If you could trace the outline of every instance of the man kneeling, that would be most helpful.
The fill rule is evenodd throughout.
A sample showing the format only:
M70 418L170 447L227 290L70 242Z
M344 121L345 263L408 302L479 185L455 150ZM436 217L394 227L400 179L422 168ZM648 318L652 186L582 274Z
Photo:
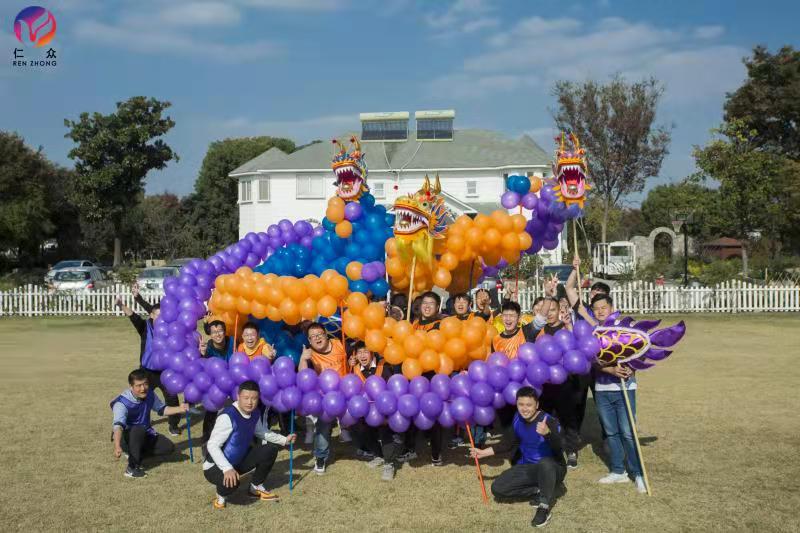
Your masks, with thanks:
M517 412L514 417L512 425L518 444L518 448L512 459L513 466L501 474L493 483L491 489L494 496L500 499L527 499L539 505L532 521L534 527L543 527L550 520L550 509L554 502L555 489L563 480L566 473L561 428L557 420L539 409L539 403L536 391L530 387L523 387L518 390L516 397ZM480 459L496 454L491 446L485 449L471 448L470 455Z
M258 407L260 392L258 384L253 381L245 381L239 385L237 401L221 411L217 418L207 444L207 453L203 467L205 479L216 486L216 497L213 503L214 509L223 509L226 504L226 498L235 492L239 485L240 476L254 470L249 488L249 494L265 501L279 501L278 495L270 492L263 485L276 459L280 446L272 442L254 442L261 415ZM282 439L284 444L294 441L294 435L290 435L287 439Z
M150 411L155 411L161 416L166 416L185 413L188 409L188 404L184 403L173 407L166 406L162 400L156 396L150 386L147 370L141 368L131 372L128 377L129 387L110 403L113 414L112 437L115 458L119 458L124 453L128 453L128 465L125 472L125 477L140 478L147 476L142 467L142 459L147 456L168 455L174 451L174 444L164 436L157 433L150 424Z

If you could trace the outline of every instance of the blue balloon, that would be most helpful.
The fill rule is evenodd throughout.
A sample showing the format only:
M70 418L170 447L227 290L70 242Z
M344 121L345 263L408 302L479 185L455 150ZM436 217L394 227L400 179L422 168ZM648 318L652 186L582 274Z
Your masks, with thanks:
M389 290L389 286L385 279L381 278L370 284L369 289L375 296L381 298L385 297Z

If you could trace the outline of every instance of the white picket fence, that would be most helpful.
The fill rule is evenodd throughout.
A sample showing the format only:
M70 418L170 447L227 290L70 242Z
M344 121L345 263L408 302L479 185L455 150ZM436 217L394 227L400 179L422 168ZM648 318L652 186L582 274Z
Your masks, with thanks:
M793 285L758 285L738 280L731 280L712 287L694 287L660 286L650 282L636 281L614 287L611 292L616 309L624 313L648 314L673 313L697 313L788 312L800 312L800 287ZM523 310L530 311L535 298L541 295L537 289L520 290L520 304Z
M765 312L800 312L800 287L773 285L762 286L740 281L728 281L712 287L695 287L691 288L658 286L648 282L634 282L614 287L611 292L617 309L625 313L643 314L712 312L718 313ZM120 284L84 293L51 291L41 286L28 285L8 291L0 291L0 316L121 316L122 312L115 305L116 296L120 295L126 304L135 309L129 286ZM534 298L541 295L541 290L536 288L520 289L520 304L525 311L531 311ZM162 290L142 291L142 296L151 303L159 300L163 295Z

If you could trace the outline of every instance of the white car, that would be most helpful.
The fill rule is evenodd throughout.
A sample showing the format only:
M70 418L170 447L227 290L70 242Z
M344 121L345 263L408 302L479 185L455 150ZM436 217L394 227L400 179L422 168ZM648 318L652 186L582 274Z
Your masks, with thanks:
M63 269L56 272L50 285L56 290L61 291L79 292L90 291L107 287L110 283L101 269L94 267L80 267L76 268Z
M56 273L61 270L66 269L87 267L97 267L94 263L88 260L65 260L57 263L48 271L44 279L46 285L52 283Z
M142 270L137 277L138 286L142 289L158 289L162 288L164 279L169 276L177 276L179 273L179 269L171 266L163 266L159 267L149 267Z

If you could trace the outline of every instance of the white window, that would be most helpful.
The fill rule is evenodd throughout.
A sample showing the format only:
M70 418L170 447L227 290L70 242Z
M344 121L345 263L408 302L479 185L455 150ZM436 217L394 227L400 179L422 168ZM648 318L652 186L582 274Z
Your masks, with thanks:
M252 184L251 180L247 179L248 180L240 180L240 188L239 201L242 203L251 202L252 198L251 193L251 184Z
M385 188L385 182L375 182L371 184L371 192L375 198L381 198L381 199L386 197Z
M263 202L270 202L270 178L266 177L258 180L258 201Z
M477 189L477 181L471 180L470 181L466 181L466 196L469 197L476 197L478 196Z
M297 176L297 192L296 196L298 199L303 198L324 198L324 186L323 177L301 176Z

